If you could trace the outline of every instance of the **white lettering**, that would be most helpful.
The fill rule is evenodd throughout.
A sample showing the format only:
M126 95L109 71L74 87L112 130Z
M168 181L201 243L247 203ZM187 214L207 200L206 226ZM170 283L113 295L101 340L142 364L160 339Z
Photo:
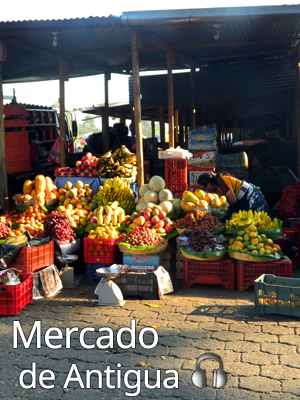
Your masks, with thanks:
M86 388L90 389L90 383L91 385L90 378L93 373L98 375L98 388L102 388L102 375L101 371L97 370L87 370L86 373Z
M67 349L71 348L71 343L70 345L71 340L71 336L73 332L78 332L78 327L72 327L74 328L69 329L71 328L66 328L66 347Z
M76 364L72 364L71 368L70 369L67 377L64 383L63 389L68 388L68 385L70 381L74 382L78 382L81 388L84 389L84 385L81 377L77 367ZM72 378L72 375L74 371L76 376L77 377Z
M120 389L121 387L121 370L119 370L121 369L117 370L117 388ZM122 366L119 362L117 365L117 368L121 368Z
M61 340L63 337L62 331L58 328L52 327L53 328L49 328L45 333L45 343L47 346L48 347L52 349L60 349L62 346L62 344L52 345L50 341L51 340ZM57 335L50 335L54 332L56 332Z
M80 343L83 348L88 349L94 349L95 347L95 345L87 345L84 340L85 333L89 331L94 332L95 330L94 328L90 327L89 328L85 328L81 330L80 335Z
M136 323L134 319L132 319L131 322L131 328L127 327L124 327L118 330L117 337L117 342L118 346L124 349L134 348L136 347L135 345ZM128 344L130 345L124 345L122 341L122 333L125 332L129 332L131 336L131 342Z
M158 335L156 330L155 329L150 327L146 327L141 330L139 336L139 342L141 346L145 349L150 349L155 347L158 343ZM147 345L144 343L144 339L143 337L146 331L150 331L153 335L153 339L154 339L152 344L151 345Z
M45 379L46 380L48 381L50 380L54 381L55 379L55 375L53 371L51 370L44 370L40 373L39 378L39 380L40 386L44 388L45 389L50 389L54 388L54 384L48 385L44 384ZM51 376L46 377L45 374L49 374Z
M173 377L165 378L163 382L163 384L164 388L169 389L178 388L179 386L179 382L178 371L174 370L168 370L167 369L166 374L173 373L174 375ZM169 385L168 382L169 380L173 380L174 382L174 384L173 385Z
M22 388L27 389L34 388L35 390L36 386L36 364L34 361L32 364L31 371L30 369L26 369L22 371L19 377L19 382ZM31 375L31 384L27 384L27 386L24 382L24 375L27 374Z
M19 321L13 321L13 348L16 349L18 348L18 342L17 333L19 333L23 343L24 346L27 350L30 346L36 330L37 337L36 338L36 348L41 348L41 321L35 321L35 322L31 330L30 335L28 340L27 342L21 325Z
M145 387L149 389L159 388L161 387L160 385L161 371L159 370L156 371L156 383L154 385L150 385L149 382L149 370L146 369L145 372Z
M114 346L113 330L110 328L100 328L99 331L100 333L106 331L110 334L107 336L102 336L97 339L96 344L98 348L103 349L109 348L113 348ZM108 339L109 341L107 345L101 345L101 341L105 339Z
M115 372L115 370L113 370L109 367L111 366L107 366L107 367L104 371L105 376L106 374L106 384L107 388L111 389L115 389L115 386L113 385L111 385L110 380L110 374Z
M130 392L125 392L125 395L130 397L134 397L139 395L141 387L140 386L140 370L134 371L136 370L129 370L125 372L124 376L124 380L125 386L129 389L136 389L136 392L132 393ZM136 377L136 381L135 385L133 385L129 384L128 377L130 374L134 374Z

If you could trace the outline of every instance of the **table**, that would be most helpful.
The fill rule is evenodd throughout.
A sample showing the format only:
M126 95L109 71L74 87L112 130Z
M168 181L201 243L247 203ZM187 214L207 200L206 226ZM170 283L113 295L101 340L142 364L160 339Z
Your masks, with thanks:
M100 181L98 177L79 177L81 176L75 177L64 176L62 177L56 177L55 181L55 185L59 188L64 188L65 183L69 181L70 182L71 182L73 186L76 186L76 182L79 180L83 182L85 184L89 184L94 194L98 193L98 189L100 185Z

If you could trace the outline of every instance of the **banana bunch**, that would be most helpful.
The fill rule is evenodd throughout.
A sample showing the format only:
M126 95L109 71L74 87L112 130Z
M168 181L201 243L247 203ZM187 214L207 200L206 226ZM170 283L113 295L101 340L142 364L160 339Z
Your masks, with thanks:
M131 190L131 194L132 192L132 191L130 187L130 183L123 179L119 177L116 177L106 180L103 186L104 189L108 189L112 188L115 190L119 190L126 189Z
M116 189L113 187L104 187L100 186L99 188L99 192L97 194L97 202L99 206L105 206L107 203L117 201L120 207L124 209L127 208L133 208L136 206L135 197L131 188L125 187L121 189Z
M23 234L18 236L12 237L10 237L6 238L5 243L5 244L10 245L19 246L23 246L27 245L28 241L28 237L25 235Z
M118 149L113 153L110 151L103 155L100 160L100 165L98 171L98 176L101 178L110 178L118 176L122 177L129 178L135 177L137 173L136 160L136 156L133 152L132 154L123 144L120 149Z
M226 229L234 230L247 227L252 224L258 229L262 230L273 229L278 228L278 221L275 217L273 222L266 212L262 211L257 212L257 211L252 212L252 210L246 211L241 211L241 209L238 213L234 213L229 221L227 219L225 225Z

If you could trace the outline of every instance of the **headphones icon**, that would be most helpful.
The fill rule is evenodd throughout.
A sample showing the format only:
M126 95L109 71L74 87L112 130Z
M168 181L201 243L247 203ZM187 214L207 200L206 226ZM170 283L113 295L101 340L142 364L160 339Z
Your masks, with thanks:
M192 376L192 381L194 385L200 388L205 388L207 384L206 371L205 369L201 369L200 366L201 361L208 359L213 359L219 362L219 368L213 371L213 387L217 389L224 387L227 382L227 374L223 370L223 363L221 357L213 353L206 353L198 358L196 365L196 370Z

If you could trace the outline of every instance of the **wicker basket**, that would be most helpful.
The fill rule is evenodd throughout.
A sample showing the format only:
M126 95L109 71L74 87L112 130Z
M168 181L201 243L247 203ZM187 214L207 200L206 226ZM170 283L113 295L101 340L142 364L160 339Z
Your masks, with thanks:
M168 242L164 243L166 244L156 246L155 248L142 250L135 250L131 248L129 248L121 244L118 244L118 247L121 252L131 255L149 255L161 253L165 251L168 245Z
M227 254L232 258L233 258L237 260L253 262L260 262L258 263L265 262L263 263L267 262L278 261L278 259L274 259L270 258L271 259L264 258L254 257L250 255L247 253L243 253L232 251Z
M189 254L184 251L184 249L180 247L181 252L184 257L190 259L200 261L216 261L221 259L225 257L226 252L224 251L221 255L213 257L202 258L192 255Z

